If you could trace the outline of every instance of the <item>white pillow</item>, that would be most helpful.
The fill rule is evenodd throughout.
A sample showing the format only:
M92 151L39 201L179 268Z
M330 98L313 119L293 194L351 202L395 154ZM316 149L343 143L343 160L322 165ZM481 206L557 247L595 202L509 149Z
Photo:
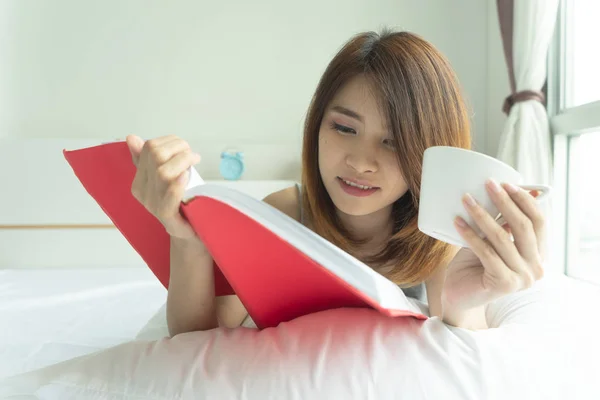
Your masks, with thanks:
M26 394L39 399L76 399L85 398L136 399L213 398L218 399L317 398L431 399L517 399L600 398L597 375L600 350L597 338L600 330L595 317L581 319L573 306L595 311L600 302L600 291L589 290L584 299L581 286L571 290L563 284L540 286L493 304L490 315L503 323L501 327L477 332L449 327L436 318L421 322L410 318L392 319L367 309L339 309L310 315L264 330L241 328L189 333L153 341L135 341L14 377L0 385L0 398L24 398ZM553 307L553 312L528 314L527 309L546 309Z

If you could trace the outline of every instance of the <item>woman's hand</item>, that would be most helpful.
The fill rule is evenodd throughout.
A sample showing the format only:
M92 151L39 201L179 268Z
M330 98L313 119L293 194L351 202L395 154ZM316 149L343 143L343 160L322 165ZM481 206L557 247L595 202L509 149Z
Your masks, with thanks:
M131 190L135 198L160 221L171 236L180 239L193 239L195 234L188 222L181 216L179 209L188 179L188 169L200 161L200 155L192 152L187 142L173 135L156 138L145 141L134 135L129 135L126 139L134 163L137 169Z
M483 306L507 294L528 288L544 274L543 266L545 239L545 219L535 199L539 193L535 191L531 193L520 188L506 184L500 185L490 180L486 185L490 197L507 222L504 226L500 226L489 213L475 202L468 194L463 197L463 203L468 212L486 237L482 239L460 216L455 219L455 227L470 248L462 248L448 266L442 298L445 310L443 314L454 315Z

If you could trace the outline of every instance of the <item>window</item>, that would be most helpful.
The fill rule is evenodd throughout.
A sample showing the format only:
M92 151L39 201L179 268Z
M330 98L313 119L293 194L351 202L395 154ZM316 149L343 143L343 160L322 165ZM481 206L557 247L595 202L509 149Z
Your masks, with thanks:
M567 273L576 277L600 283L600 210L599 206L600 192L600 139L600 131L569 137L569 195L567 215L569 220L568 226L568 256Z
M565 31L567 61L566 65L567 91L565 101L565 106L576 106L595 101L600 100L600 56L594 49L598 47L600 36L600 25L598 21L600 14L600 3L596 0L568 0L571 4L566 9L566 33Z
M557 246L564 250L558 252L567 275L600 284L600 57L594 50L600 37L600 2L589 0L562 0L552 48L550 52L548 74L548 108L553 136L556 197L554 202L556 221L555 227Z

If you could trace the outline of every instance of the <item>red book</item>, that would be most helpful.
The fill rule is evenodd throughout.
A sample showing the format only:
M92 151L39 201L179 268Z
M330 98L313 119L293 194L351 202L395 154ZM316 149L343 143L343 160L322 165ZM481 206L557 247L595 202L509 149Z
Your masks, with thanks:
M179 210L209 250L214 260L215 292L217 296L236 294L259 328L272 327L300 316L329 309L345 307L370 307L390 317L406 316L426 320L418 307L409 301L398 286L301 224L268 204L235 189L203 182L192 167L199 184L189 184ZM168 289L170 241L168 234L162 225L131 193L131 186L136 171L126 142L122 141L63 152L65 158L86 190L99 205L164 286Z

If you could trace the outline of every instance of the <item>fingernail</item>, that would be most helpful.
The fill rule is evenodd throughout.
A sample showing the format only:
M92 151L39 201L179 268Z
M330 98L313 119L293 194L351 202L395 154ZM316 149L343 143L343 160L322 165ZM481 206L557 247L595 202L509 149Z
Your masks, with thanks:
M498 183L493 179L488 179L487 183L489 188L495 193L500 193L502 189Z
M468 206L473 207L477 204L474 198L468 193L467 192L464 196L464 201Z
M458 215L455 219L455 223L459 226L463 228L467 227L467 225L466 221L459 216Z
M507 191L508 192L512 194L513 194L517 193L520 189L520 188L514 185L509 183L505 183L504 186Z

